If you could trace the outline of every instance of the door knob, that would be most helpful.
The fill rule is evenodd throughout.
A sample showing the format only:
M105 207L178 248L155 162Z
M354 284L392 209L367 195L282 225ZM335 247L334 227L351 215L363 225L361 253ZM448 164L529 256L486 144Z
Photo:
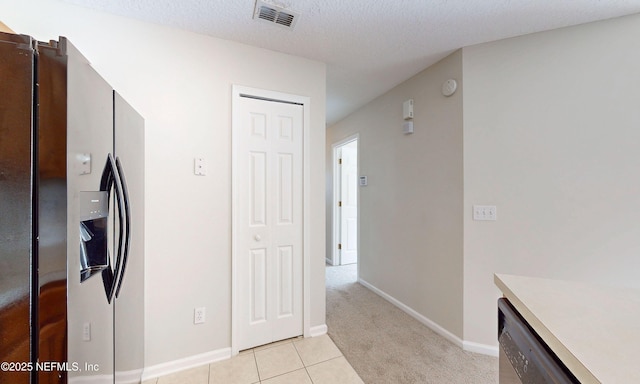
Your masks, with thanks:
M259 241L261 240L261 236L257 235L254 236L255 241Z

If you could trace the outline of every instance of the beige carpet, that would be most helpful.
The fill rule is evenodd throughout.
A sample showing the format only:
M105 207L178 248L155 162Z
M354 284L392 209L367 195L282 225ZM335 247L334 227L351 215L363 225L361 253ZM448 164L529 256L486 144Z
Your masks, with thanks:
M329 335L366 384L401 384L420 383L473 384L498 383L498 363L496 358L464 351L428 328L373 292L356 282L356 265L335 267L329 265L326 270L327 296L327 322Z

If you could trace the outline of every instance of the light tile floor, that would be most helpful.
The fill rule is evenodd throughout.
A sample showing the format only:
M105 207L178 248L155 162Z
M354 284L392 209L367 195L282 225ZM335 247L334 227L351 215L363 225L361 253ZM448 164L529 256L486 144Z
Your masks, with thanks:
M253 384L257 383L272 384L358 384L363 382L327 334L319 337L309 338L298 338L286 340L242 352L237 356L230 359L198 367L144 382L143 384Z

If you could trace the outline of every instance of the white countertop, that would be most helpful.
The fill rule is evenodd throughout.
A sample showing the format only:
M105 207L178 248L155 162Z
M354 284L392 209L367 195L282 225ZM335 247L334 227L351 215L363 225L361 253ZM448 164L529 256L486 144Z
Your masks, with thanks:
M635 289L510 275L496 274L494 280L505 296L578 379L583 384L592 383L615 384L640 383L640 290Z

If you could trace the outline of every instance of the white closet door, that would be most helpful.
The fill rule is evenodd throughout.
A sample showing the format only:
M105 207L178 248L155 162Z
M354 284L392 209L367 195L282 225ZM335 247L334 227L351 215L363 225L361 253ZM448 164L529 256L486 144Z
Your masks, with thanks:
M237 180L234 198L239 201L234 212L237 228L234 238L234 254L237 262L239 331L239 346L240 350L303 334L303 278L303 226L302 219L303 109L301 105L261 100L242 97L241 102L241 130L234 145L236 159L234 174Z

